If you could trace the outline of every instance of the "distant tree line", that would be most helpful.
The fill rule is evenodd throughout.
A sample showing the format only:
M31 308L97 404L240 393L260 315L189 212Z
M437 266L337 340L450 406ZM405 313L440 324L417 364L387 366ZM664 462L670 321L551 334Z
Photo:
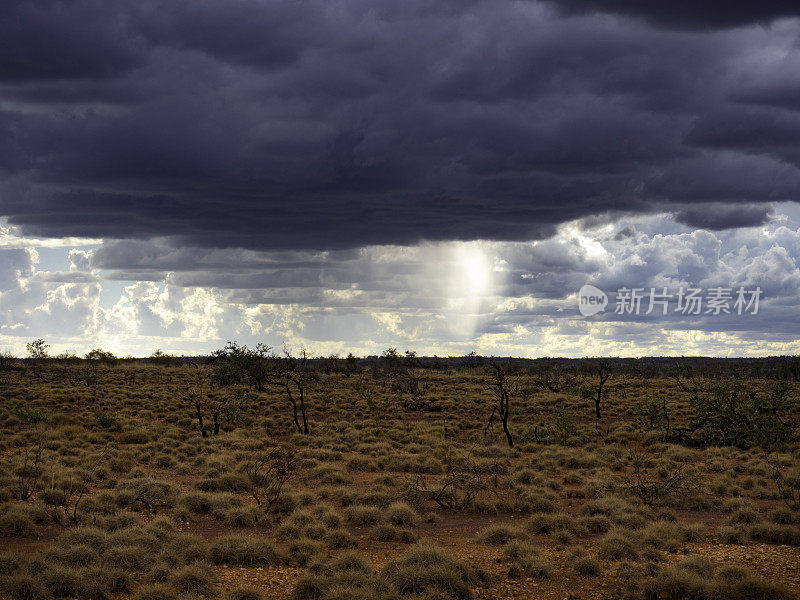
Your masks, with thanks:
M99 367L142 362L165 367L196 369L199 383L186 394L203 436L215 436L224 428L235 425L255 398L267 392L283 397L297 433L310 434L309 402L325 376L357 377L353 389L377 416L392 406L407 411L434 411L437 395L432 389L437 380L429 374L433 371L461 373L480 383L487 402L485 435L499 422L509 447L516 445L512 416L531 394L546 392L578 396L590 410L597 434L602 438L610 431L605 408L610 393L623 393L628 379L672 379L690 408L689 417L677 422L667 397L647 399L634 404L634 426L658 435L662 441L694 445L716 445L776 447L795 438L798 403L796 383L800 383L800 356L728 359L700 357L674 358L553 358L529 359L480 356L474 352L462 357L423 357L411 350L388 348L379 355L363 357L334 355L314 358L303 350L296 356L287 351L277 352L262 343L251 347L232 341L205 357L180 357L158 349L145 359L120 358L98 346L81 357L73 354L50 355L50 345L41 337L26 344L27 356L19 360L7 352L0 353L0 369L24 368L39 378L47 365L79 364L80 368L68 370L75 382L92 387L100 383ZM569 438L576 428L574 415L559 409L525 436L537 442ZM137 370L131 367L124 372L124 383L135 386ZM459 394L458 379L453 378L453 391ZM376 386L382 391L380 401L374 392Z

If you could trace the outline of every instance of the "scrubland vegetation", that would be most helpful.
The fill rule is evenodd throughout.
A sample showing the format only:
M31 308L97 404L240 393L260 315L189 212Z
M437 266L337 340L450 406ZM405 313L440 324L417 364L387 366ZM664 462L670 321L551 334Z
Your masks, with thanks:
M0 368L0 537L0 599L121 598L144 600L203 597L240 599L353 600L405 598L432 600L482 598L795 599L800 591L800 457L798 438L800 360L790 357L742 361L700 359L511 361L470 356L459 359L425 359L391 350L373 359L296 357L232 344L204 359L181 360L159 352L147 360L120 360L99 349L84 357L48 357L46 344L36 341L24 361L4 356Z

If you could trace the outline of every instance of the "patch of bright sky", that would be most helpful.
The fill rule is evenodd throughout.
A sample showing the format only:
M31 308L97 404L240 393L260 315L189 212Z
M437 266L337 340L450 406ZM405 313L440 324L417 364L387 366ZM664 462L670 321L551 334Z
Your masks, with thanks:
M103 279L100 286L100 292L98 301L101 308L105 309L109 309L115 305L120 299L124 292L124 288L133 282L126 281Z

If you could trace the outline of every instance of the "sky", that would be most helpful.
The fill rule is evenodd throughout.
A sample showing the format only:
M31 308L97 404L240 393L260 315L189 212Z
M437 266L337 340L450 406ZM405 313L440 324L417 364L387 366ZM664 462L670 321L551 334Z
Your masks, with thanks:
M99 346L121 355L147 355L157 348L186 356L207 353L231 340L321 354L377 354L390 346L438 355L484 354L521 356L670 355L757 356L800 351L800 4L780 1L712 3L652 0L433 1L335 0L6 0L0 4L0 349L23 355L27 341L44 337L53 352L84 352ZM580 290L589 284L608 300L601 312L586 315ZM680 307L689 289L704 302L696 313ZM641 296L641 311L625 303L627 289Z

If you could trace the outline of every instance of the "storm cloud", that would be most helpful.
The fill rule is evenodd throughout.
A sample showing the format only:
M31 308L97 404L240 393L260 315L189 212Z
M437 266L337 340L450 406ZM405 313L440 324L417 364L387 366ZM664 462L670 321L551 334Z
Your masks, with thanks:
M187 354L211 350L229 339L308 347L319 352L373 353L394 344L430 353L563 354L757 354L800 351L796 314L800 301L800 41L800 10L796 2L712 3L620 0L462 1L310 0L5 0L0 12L0 343L20 350L26 338L47 336L59 350L106 344L121 353L146 353L158 346ZM574 293L587 282L610 292L621 287L760 286L764 292L763 313L744 319L738 315L634 317L608 311L585 320L578 314Z
M0 212L29 235L132 239L160 238L175 246L264 250L329 249L448 240L527 240L549 238L560 223L589 215L661 212L673 205L681 220L717 229L763 222L762 202L796 200L800 189L797 94L782 77L798 59L796 3L766 2L710 10L695 3L574 1L538 2L229 1L212 3L193 1L8 0L0 8ZM708 202L745 203L737 217L706 208Z

